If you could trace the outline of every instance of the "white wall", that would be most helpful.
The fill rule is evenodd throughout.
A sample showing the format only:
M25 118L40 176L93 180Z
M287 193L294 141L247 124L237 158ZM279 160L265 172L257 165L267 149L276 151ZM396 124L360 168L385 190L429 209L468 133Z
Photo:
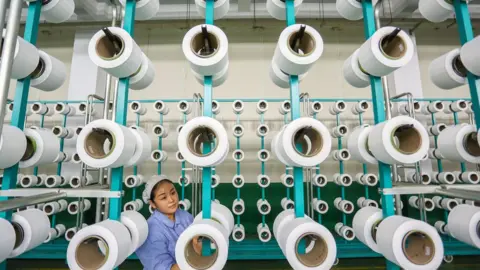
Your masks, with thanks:
M219 21L230 40L229 53L230 63L229 78L227 82L214 90L214 98L289 98L288 90L279 89L269 79L268 72L278 35L284 27L283 23L271 20L261 20L256 23L262 27L252 29L252 21L248 20L238 21ZM202 86L196 82L185 59L180 46L184 33L197 22L187 26L185 21L177 21L170 23L158 23L138 24L135 35L137 42L154 63L157 74L155 81L150 87L142 91L130 91L130 99L150 99L191 98L194 92L203 92ZM321 22L317 20L304 21L319 30L324 40L324 54L300 86L301 92L309 92L312 98L370 98L370 88L356 89L346 83L342 75L342 66L344 61L364 40L362 24L339 21L329 21L320 29ZM469 97L467 86L448 91L439 90L428 79L428 65L433 59L450 50L459 46L458 37L455 26L448 28L444 25L437 30L433 24L424 24L416 30L420 67L424 97ZM87 26L74 25L60 26L43 25L40 30L38 47L63 61L70 70L74 32L76 28L88 28L99 29L101 25ZM242 139L242 148L248 148L252 166L260 166L254 159L260 143L258 138L253 134L258 118L252 104L242 116L242 120L251 134ZM176 104L171 104L172 113L166 118L171 134L164 145L170 153L170 158L167 166L175 169L177 176L179 171L173 154L176 149L176 136L174 129L180 122L180 115L174 113ZM61 100L67 97L68 80L62 88L54 92L42 92L31 88L30 100ZM282 124L282 119L277 112L277 104L271 104L271 108L265 117L273 130L278 130ZM234 118L230 104L222 104L222 112L217 119L224 120L229 132ZM143 126L149 129L159 117L152 112L141 119L149 121ZM229 180L234 165L231 161L222 166L227 174L224 179ZM273 162L266 169L280 175L280 164ZM320 117L329 125L333 126L332 118L324 111ZM355 162L350 162L346 165L352 174L360 168ZM12 81L9 97L13 97L15 85ZM349 113L342 118L349 119L353 117ZM268 146L273 133L266 138ZM251 172L252 176L259 172L259 168ZM129 121L134 120L133 115L129 115ZM153 170L153 165L149 163L148 168ZM329 173L336 171L335 165ZM367 120L372 114L366 114ZM36 120L36 115L30 120Z

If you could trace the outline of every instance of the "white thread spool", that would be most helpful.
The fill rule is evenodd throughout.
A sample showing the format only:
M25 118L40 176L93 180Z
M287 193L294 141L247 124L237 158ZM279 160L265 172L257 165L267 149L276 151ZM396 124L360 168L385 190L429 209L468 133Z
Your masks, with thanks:
M159 100L158 100L154 102L153 107L154 111L155 111L160 114L167 115L169 111L169 109L163 101Z
M454 208L459 205L458 201L454 200L456 199L447 198L443 198L440 196L434 196L432 199L434 203L437 208L446 210L450 211Z
M435 101L430 103L429 104L422 107L422 112L423 114L428 115L440 112L444 110L445 108L443 102L439 101Z
M327 177L325 175L321 174L314 174L312 177L312 181L313 185L319 187L323 187L327 185L328 181ZM292 182L293 180L293 175L292 177ZM292 185L293 187L293 184Z
M232 233L232 237L234 241L239 242L243 241L245 237L245 230L243 225L241 224L237 224L239 225L235 225L235 226Z
M284 198L282 198L281 202L281 206L284 210L293 209L294 209L295 205L293 200L289 199L288 200L285 196Z
M442 123L431 126L428 126L427 130L429 134L429 135L434 136L438 136L447 126L444 124Z
M144 204L142 200L140 199L136 199L136 200L125 203L123 210L126 211L140 211L143 207Z
M286 100L282 102L279 108L279 113L283 115L290 113L291 109L291 104L289 100Z
M257 152L257 159L262 162L266 162L268 161L270 157L270 153L269 151L265 149L262 149Z
M239 100L235 100L232 104L232 108L234 113L236 114L240 114L242 113L244 109L244 105L243 101Z
M353 213L354 209L354 206L352 202L348 200L342 200L342 198L341 197L337 197L334 201L334 206L340 211L346 214L349 214Z
M158 150L156 150L152 151L151 155L151 159L154 163L155 162L159 163L167 161L168 157L167 153L165 151L156 149Z
M244 133L244 127L242 125L238 124L237 124L233 126L232 131L234 136L238 138L242 137Z
M242 215L244 213L245 209L245 204L243 199L236 199L233 201L232 210L233 214L238 215Z
M142 105L139 101L134 101L129 104L129 106L130 110L134 113L140 115L145 115L147 111L147 108Z
M378 184L378 179L377 175L370 173L365 174L361 173L357 173L355 176L355 181L362 185L375 186Z
M211 188L215 188L219 185L221 180L220 181L220 176L217 174L213 175L211 177Z
M318 101L314 101L310 103L310 115L318 114L319 113L323 110L323 106L321 102Z
M268 226L268 224L264 224L260 223L257 227L257 233L260 241L264 243L269 242L271 239L271 232Z
M131 188L138 187L145 183L145 180L143 176L138 174L136 175L129 175L126 177L125 178L124 183L126 187Z
M336 102L332 104L332 105L329 109L330 114L333 115L339 114L345 112L347 108L347 106L345 102L343 101L336 101Z
M333 128L332 127L331 134L332 132L332 137L337 138L345 137L349 130L347 126L342 124L342 125L337 126Z
M232 154L232 158L233 158L235 162L241 162L243 161L245 156L243 150L239 149L235 149L237 150L234 150Z
M365 113L369 108L370 107L369 103L365 100L361 100L354 105L351 110L354 115L357 115L361 113Z
M357 199L357 205L359 208L370 207L374 207L378 208L378 206L379 206L377 202L371 199L366 199L365 197L361 197Z
M20 182L20 186L24 188L30 188L36 186L37 186L39 181L37 176L33 175L24 175Z
M54 126L52 129L52 133L58 137L60 138L71 139L75 134L74 130L71 128L70 127Z
M444 157L440 152L438 149L431 148L430 150L429 148L428 157L431 159L444 159Z
M294 179L292 175L291 174L287 174L285 173L281 175L281 180L282 184L286 187L293 187L294 183Z
M444 112L448 114L450 113L457 112L457 113L460 112L467 110L468 106L468 105L467 101L463 100L455 100L457 101L452 101L449 105L445 107Z
M312 208L317 212L320 214L325 214L328 212L329 208L329 206L327 202L323 200L320 200L316 198L313 198L312 201Z
M191 179L189 175L183 175L185 176L180 175L178 178L178 182L181 187L182 185L186 187L186 186L190 185L191 181Z
M353 182L352 177L348 174L341 174L337 173L333 175L334 182L338 185L342 186L347 187L351 186Z
M350 151L349 153L348 149L342 149L338 150L334 150L332 153L333 159L336 161L347 161L349 160L351 156L350 155Z
M269 129L268 125L264 124L262 124L257 127L256 133L258 137L264 137L268 134L269 130Z
M257 102L256 108L256 112L259 114L265 113L268 109L268 102L264 100L261 100Z
M351 241L355 239L355 233L351 227L347 226L340 222L335 225L335 230L339 236L340 236L346 240L349 241Z
M185 211L189 211L191 207L191 201L189 199L185 198L185 199L179 201L179 208Z
M440 233L445 235L449 235L448 234L447 224L443 221L436 221L434 224L434 226L437 230Z
M232 179L232 183L235 188L239 188L244 187L242 186L246 183L245 182L243 175L234 175Z
M57 102L55 106L54 105L54 110L56 114L66 115L68 116L72 116L76 114L76 109L72 105L64 103L65 102Z
M190 104L185 100L182 100L177 103L177 108L181 113L186 114L190 114L192 109L191 108Z
M270 184L270 177L267 175L261 174L257 176L257 181L258 185L262 188L267 188Z
M162 125L156 125L152 127L152 131L154 135L158 137L165 138L168 136L168 130Z
M435 207L435 204L432 199L428 198L424 198L423 206L426 211L433 211ZM419 197L417 196L411 196L408 201L410 206L415 208L418 209L420 208L420 204L421 202Z
M257 202L257 208L260 214L263 215L268 215L270 213L271 209L270 203L266 200L260 199Z

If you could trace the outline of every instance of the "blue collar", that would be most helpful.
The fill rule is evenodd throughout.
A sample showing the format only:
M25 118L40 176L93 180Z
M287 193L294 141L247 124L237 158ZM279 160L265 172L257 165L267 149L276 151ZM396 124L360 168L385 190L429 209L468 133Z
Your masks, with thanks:
M177 211L175 213L175 222L169 219L166 215L162 213L157 210L155 210L153 216L154 214L155 218L165 224L167 227L174 228L177 223L180 222L179 217L179 211L177 208Z

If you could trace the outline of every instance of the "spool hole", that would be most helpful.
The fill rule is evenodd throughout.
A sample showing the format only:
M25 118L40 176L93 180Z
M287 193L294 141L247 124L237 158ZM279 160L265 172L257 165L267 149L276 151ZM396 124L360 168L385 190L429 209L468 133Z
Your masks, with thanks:
M160 151L155 151L153 154L154 159L159 160L161 159L161 155Z
M243 156L243 155L240 151L236 151L235 153L235 157L237 160L241 160Z
M190 46L194 54L201 58L206 58L210 57L216 53L220 46L220 42L216 35L215 35L209 31L208 26L207 29L207 35L209 48L206 47L204 35L200 32L198 33L192 38Z
M341 157L345 159L348 158L349 158L349 152L347 151L341 151Z
M266 177L261 177L261 180L260 181L262 185L267 185L269 181Z
M79 162L80 161L80 157L79 157L78 153L75 153L73 156L73 160Z
M163 128L160 126L156 126L154 129L154 131L156 135L160 135L163 134Z
M287 203L286 208L289 209L293 209L294 208L294 204L292 202L288 202L290 203Z
M135 179L133 177L129 177L128 179L127 177L127 183L129 186L133 186L135 183Z
M16 222L12 221L11 224L15 232L15 240L14 249L18 248L23 242L24 240L25 234L22 226Z
M261 238L264 240L268 240L270 237L270 233L266 231L265 231L261 233Z
M361 108L365 110L369 108L369 106L367 102L361 102L360 105Z
M179 152L177 152L177 158L181 160L185 160L184 159L183 155Z
M305 157L312 157L320 153L323 147L323 140L322 136L316 129L309 127L302 127L295 132L293 138L292 144L297 153ZM307 146L310 144L310 147Z
M23 177L21 181L23 186L29 186L31 183L31 179L28 177Z
M365 178L367 178L367 182L372 185L375 184L376 184L377 180L376 177L372 176L373 175L369 175Z
M434 206L433 202L430 200L424 200L424 202L425 208L430 209L432 209Z
M139 109L140 106L138 102L132 102L131 104L131 108L135 111Z
M283 105L284 110L289 111L291 108L291 106L290 102L284 102Z
M241 205L237 204L235 207L235 212L239 213L243 211L243 207Z
M454 182L455 180L455 178L453 174L446 174L445 177L446 180L450 183Z
M477 140L476 132L472 132L470 133L465 135L464 140L464 147L467 153L475 157L479 157L480 155L480 148L479 144Z
M240 110L242 107L242 103L237 101L236 103L235 101L234 107L238 110Z
M339 126L339 130L340 134L345 135L347 132L347 128L345 126L341 126L340 128Z
M435 106L436 109L440 111L444 109L444 106L442 102L436 102L434 106Z
M48 214L51 214L53 211L53 209L51 205L48 204L44 206L43 211Z
M460 54L456 55L452 61L452 67L454 72L459 76L464 78L467 77L467 70L463 64L460 57Z
M62 104L56 104L55 109L57 111L62 111L64 109L64 105Z
M350 185L352 181L350 177L348 176L343 176L342 179L342 183L345 185Z
M235 180L236 185L241 185L242 183L242 179L240 177L236 177Z
M77 127L76 130L76 134L79 135L83 129L83 127Z
M296 242L294 247L295 249L295 254L297 258L301 263L307 267L312 268L318 267L324 263L328 255L329 250L326 241L320 236L316 234L312 233L306 233L301 236ZM306 249L304 254L298 253L299 247L301 242L306 243L311 242L308 246L313 248Z
M344 110L346 106L347 105L343 102L337 102L337 108L341 110Z
M188 140L187 144L190 152L197 156L204 157L208 156L216 150L218 146L219 142L215 140L218 138L218 137L214 130L209 127L205 126L199 126L192 130L188 136ZM211 151L205 154L203 150L205 145L210 145L216 141L214 148L212 147Z
M403 154L407 154L408 155L416 153L421 147L422 143L422 139L420 134L417 129L410 125L402 125L398 127L393 131L393 141L395 148Z
M471 175L470 173L470 180L474 182L477 182L479 179L478 175L476 173L472 173Z
M449 210L450 209L452 209L456 207L457 205L458 207L458 202L454 200L450 200L448 203Z
M343 208L345 212L349 212L353 211L353 205L350 203L345 203Z
M162 102L156 102L155 105L155 109L158 110L162 110L164 106Z
M265 204L262 204L261 207L260 206L262 212L264 213L268 212L269 208L269 206Z
M218 251L215 249L210 255L206 256L202 256L201 252L197 252L194 247L194 242L192 238L185 247L184 252L184 256L188 264L194 269L203 270L208 269L214 264L217 259L218 255ZM217 244L213 239L208 236L204 235L199 235L198 241L203 244L202 242L206 240L215 245Z
M380 49L383 54L387 57L396 60L402 58L406 54L407 48L405 41L398 35L392 39L388 40L385 38L386 36L381 39L380 44Z
M317 102L316 101L313 105L313 108L317 111L321 110L322 107L321 103Z
M422 183L430 183L430 177L426 174L422 174L421 179L422 179Z
M291 33L288 39L288 44L291 51L297 56L305 56L309 55L315 50L316 44L315 40L306 30L304 33L302 39L296 39L299 33L300 28L298 30Z
M79 110L83 112L87 111L86 110L87 105L85 103L81 103L79 106Z
M44 61L40 55L39 61L35 69L31 74L31 79L36 79L40 77L44 72L45 71L46 65Z
M73 204L73 203L69 205L69 208L70 212L75 213L78 211L78 207L77 204Z
M55 182L55 178L51 177L48 177L46 180L46 185L50 186L54 186Z
M442 124L438 126L439 131L443 131L446 127L446 125Z
M410 231L403 239L403 246L402 246L404 254L411 263L418 265L425 265L432 261L434 257L435 253L435 246L433 241L428 235L423 232L419 231Z
M267 105L266 102L262 101L258 103L259 108L263 110L266 109Z
M187 108L187 104L185 102L181 102L179 105L180 109L182 110L186 110Z
M234 131L236 135L238 135L242 134L243 130L241 127L237 126L238 127L235 127Z
M106 262L108 258L109 254L109 247L107 243L104 239L99 236L91 236L84 239L77 247L75 251L75 255L76 261L81 268L87 270L91 270L100 269ZM106 247L102 251L99 246Z
M114 147L114 138L113 134L109 131L105 129L101 128L93 128L90 132L85 139L85 144L84 149L88 155L95 159L101 159L106 157L111 154ZM107 144L107 147L104 146Z
M114 37L115 42L120 46L119 51L116 51L114 47L111 42L107 36L104 36L97 41L95 49L96 50L96 54L101 58L105 60L111 60L115 59L118 55L121 55L124 50L125 46L123 39L117 35L113 33L112 33Z
M12 111L13 111L14 107L14 103L12 102L13 103L9 103L8 106L9 110Z
M320 203L318 207L319 207L320 212L324 213L325 212L327 211L328 207L326 203Z
M234 234L236 239L242 239L244 234L243 233L241 230L236 230Z
M127 210L134 210L134 207L130 204L129 203L126 207ZM180 206L182 206L181 204Z
M345 238L349 240L353 239L355 235L353 231L354 230L348 229L346 229L345 232Z
M293 185L293 178L289 177L286 179L287 186L288 185Z
M260 134L264 135L265 134L267 133L267 129L266 126L260 126L259 128Z

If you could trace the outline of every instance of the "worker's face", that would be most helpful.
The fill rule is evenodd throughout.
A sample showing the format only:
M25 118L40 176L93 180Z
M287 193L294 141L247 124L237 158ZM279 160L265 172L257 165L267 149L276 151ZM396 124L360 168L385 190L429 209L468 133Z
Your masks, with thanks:
M173 184L169 182L165 181L161 182L155 192L155 196L153 201L150 201L151 206L162 213L167 214L173 214L177 211L179 201L178 194Z

